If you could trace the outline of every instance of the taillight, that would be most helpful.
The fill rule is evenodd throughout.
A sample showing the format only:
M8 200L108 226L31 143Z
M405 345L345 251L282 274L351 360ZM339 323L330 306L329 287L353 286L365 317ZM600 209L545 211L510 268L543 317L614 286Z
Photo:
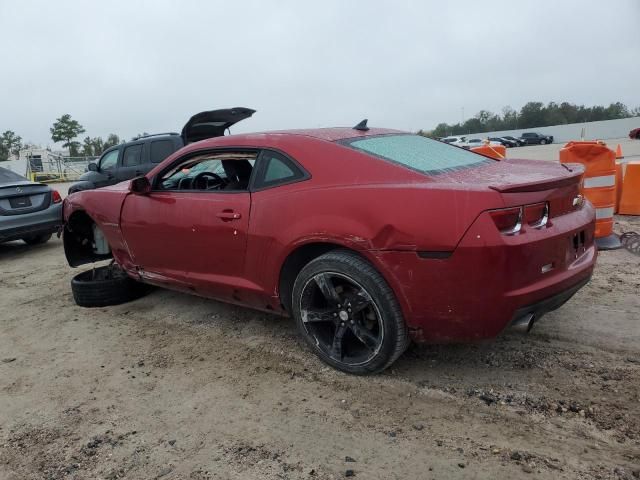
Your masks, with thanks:
M503 209L493 210L489 212L496 226L501 233L505 235L514 235L519 233L525 223L533 228L541 228L548 224L549 212L549 206L548 202L542 202L540 203Z
M546 225L549 215L549 208L547 202L537 203L538 204L526 205L524 208L524 221L530 226L536 228L540 228Z
M496 226L501 233L507 235L515 235L522 229L523 207L514 207L510 208L490 211L490 214Z
M54 203L58 203L62 202L62 199L58 191L56 190L52 190L52 202Z

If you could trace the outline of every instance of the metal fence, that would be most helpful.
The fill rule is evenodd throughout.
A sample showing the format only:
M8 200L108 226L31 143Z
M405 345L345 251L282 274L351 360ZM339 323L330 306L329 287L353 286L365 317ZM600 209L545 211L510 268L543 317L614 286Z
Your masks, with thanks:
M34 181L59 182L63 182L76 181L87 169L88 164L97 160L97 156L83 157L73 157L51 156L43 158L39 155L27 156L29 177Z

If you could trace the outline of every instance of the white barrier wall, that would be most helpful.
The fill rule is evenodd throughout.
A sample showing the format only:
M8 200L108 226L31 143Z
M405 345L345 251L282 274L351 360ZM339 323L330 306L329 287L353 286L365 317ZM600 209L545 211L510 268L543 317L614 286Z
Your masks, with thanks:
M565 143L572 140L580 140L582 129L585 128L585 139L590 140L603 140L607 139L627 137L630 130L636 128L640 128L640 116L623 119L561 125L523 129L479 133L466 135L468 137L475 137L479 138L496 137L507 135L518 137L525 132L536 132L554 137L554 143Z
M2 167L24 176L27 176L27 161L24 159L20 159L18 160L12 160L0 162L0 167Z

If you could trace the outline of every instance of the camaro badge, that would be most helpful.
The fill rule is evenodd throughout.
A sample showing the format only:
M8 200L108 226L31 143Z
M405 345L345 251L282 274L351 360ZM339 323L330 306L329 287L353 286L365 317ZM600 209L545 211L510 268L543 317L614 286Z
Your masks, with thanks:
M573 206L576 207L582 206L584 203L584 196L580 194L573 198Z

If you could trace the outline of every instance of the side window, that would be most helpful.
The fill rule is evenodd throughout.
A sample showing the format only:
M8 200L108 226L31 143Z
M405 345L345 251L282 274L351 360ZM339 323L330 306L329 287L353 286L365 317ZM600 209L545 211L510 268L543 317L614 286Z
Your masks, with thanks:
M99 169L103 171L114 169L116 167L118 158L119 151L120 150L116 149L104 155L100 161Z
M159 163L170 155L174 152L174 148L172 140L158 140L151 142L150 150L150 159L152 163Z
M160 176L157 187L163 190L214 191L247 191L255 163L256 157L256 152L231 151L223 153L215 152L202 154L190 157L173 165L170 169Z
M139 165L141 162L142 151L143 145L139 144L137 145L133 145L125 148L124 152L122 165L125 167L129 167Z
M287 183L301 179L305 177L305 173L292 161L279 153L270 151L264 151L261 155L261 161L263 164L260 177L256 179L255 184L257 188L267 187Z

